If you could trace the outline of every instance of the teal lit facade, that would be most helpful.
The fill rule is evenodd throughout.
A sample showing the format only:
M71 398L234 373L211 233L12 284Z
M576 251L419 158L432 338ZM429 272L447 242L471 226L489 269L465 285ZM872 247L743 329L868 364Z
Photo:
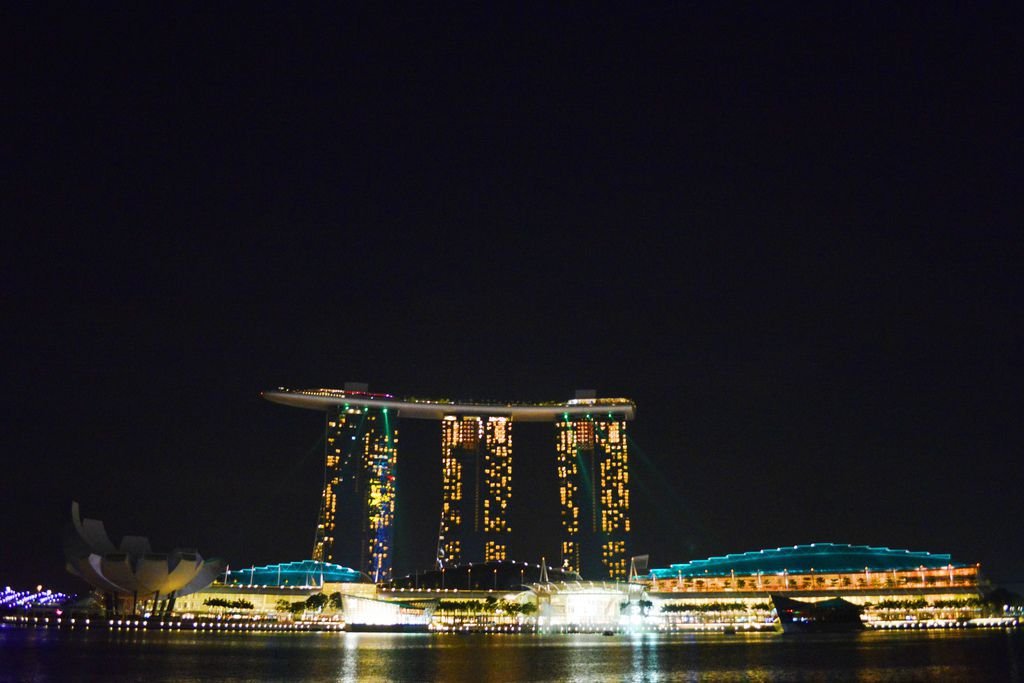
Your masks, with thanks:
M328 563L341 561L363 570L376 581L389 579L392 571L398 437L395 416L386 408L379 409L345 404L335 407L326 413L324 485L311 560Z
M959 568L967 565L952 562L951 555L858 545L827 543L807 544L718 556L651 570L651 578L659 580L668 579L737 576L753 576L759 574L801 574L809 572L830 573L896 571Z
M222 576L223 583L227 585L250 586L300 587L319 586L325 583L354 583L366 581L367 577L356 570L333 563L313 560L306 560L293 562L267 565L225 572Z

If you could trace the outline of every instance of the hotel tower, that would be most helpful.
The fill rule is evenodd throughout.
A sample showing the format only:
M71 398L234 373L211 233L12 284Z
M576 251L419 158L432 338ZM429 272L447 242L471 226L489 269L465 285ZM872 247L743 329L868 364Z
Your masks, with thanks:
M512 494L512 419L506 416L466 416L446 415L441 422L442 434L442 504L437 557L439 566L460 564L465 561L489 561L506 559L508 538L511 532L508 517Z
M395 489L395 468L397 455L398 435L386 408L380 409L348 404L343 404L327 411L326 421L324 482L313 550L311 559L337 563L345 563L367 573L375 581L391 579Z

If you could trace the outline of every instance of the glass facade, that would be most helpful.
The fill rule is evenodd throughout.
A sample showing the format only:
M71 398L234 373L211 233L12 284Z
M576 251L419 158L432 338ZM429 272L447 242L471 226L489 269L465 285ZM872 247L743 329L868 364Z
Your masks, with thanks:
M716 592L830 591L913 589L970 588L978 585L978 566L952 562L951 555L834 543L815 543L706 558L650 571L651 591L704 593Z
M628 570L627 541L630 530L628 447L625 418L609 413L600 415L572 416L565 414L556 424L556 470L558 479L563 538L561 550L563 568L581 573L586 579L626 579Z
M441 420L442 460L442 504L438 546L438 562L441 567L466 562L487 562L505 560L507 555L507 539L511 531L508 519L512 493L512 422L510 418L499 416L465 416L447 415Z
M388 415L388 410L342 405L327 413L325 441L325 476L315 540L312 555L313 560L326 562L343 561L365 571L374 581L387 579L391 577L395 490L395 470L398 440L394 416Z
M894 594L900 590L929 590L977 588L979 581L978 566L949 566L941 568L929 568L876 570L866 567L856 571L798 569L744 574L736 573L729 575L684 576L680 571L673 578L661 571L651 574L650 592L715 593L751 592L755 593L841 591L845 593L853 591L873 591Z

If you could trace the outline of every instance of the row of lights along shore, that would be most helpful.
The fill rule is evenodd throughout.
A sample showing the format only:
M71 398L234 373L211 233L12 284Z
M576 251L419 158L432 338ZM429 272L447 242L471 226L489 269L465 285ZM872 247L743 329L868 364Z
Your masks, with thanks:
M207 621L157 621L146 619L90 619L34 617L21 616L4 620L25 626L90 629L93 625L117 631L161 630L178 631L182 630L200 633L263 631L268 632L324 631L342 632L346 631L344 622L322 621L287 623L225 620ZM881 621L864 623L868 629L884 630L1005 628L1017 626L1015 619L993 617L973 620L969 623L955 620L935 620L907 622ZM431 625L430 632L445 633L472 632L501 634L529 632L552 633L581 633L587 631L578 627L532 627L520 625L455 626ZM726 624L703 624L681 629L657 625L638 629L616 630L621 633L638 632L669 632L681 630L712 633L730 630ZM750 631L773 630L771 624L748 624L736 627L737 630Z

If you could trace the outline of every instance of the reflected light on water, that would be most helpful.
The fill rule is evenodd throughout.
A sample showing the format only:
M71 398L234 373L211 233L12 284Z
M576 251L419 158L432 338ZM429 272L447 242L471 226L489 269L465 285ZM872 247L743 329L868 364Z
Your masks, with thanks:
M857 680L868 683L897 680L1019 680L1024 666L1024 633L991 630L970 632L869 632L860 634L787 636L766 633L754 634L512 635L292 633L220 634L74 632L0 628L0 681L127 681L146 680L154 683L215 680L231 683L271 680L288 681L306 680L352 682L444 681L451 683L522 681L805 681Z

